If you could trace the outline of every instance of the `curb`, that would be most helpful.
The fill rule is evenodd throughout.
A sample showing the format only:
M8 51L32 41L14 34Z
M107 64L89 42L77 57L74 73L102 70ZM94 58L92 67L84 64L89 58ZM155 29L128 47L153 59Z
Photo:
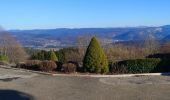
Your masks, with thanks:
M86 77L99 78L120 78L133 77L147 76L170 76L170 73L146 73L142 74L128 74L114 75L87 75L73 74L53 74L53 76L63 76L76 77L74 76L81 77Z
M130 77L134 77L147 76L165 76L163 75L168 76L170 76L170 73L145 73L141 74L128 74L114 75L91 75L91 77L95 77L98 78L96 77L105 78L121 78Z
M133 77L148 76L170 76L170 73L150 73L136 74L127 74L113 75L93 75L83 74L85 75L78 74L74 73L76 74L55 74L46 72L36 71L24 69L19 68L15 68L3 66L0 66L0 68L9 69L11 69L23 71L35 73L44 75L59 76L75 77L85 77L100 78L118 78Z

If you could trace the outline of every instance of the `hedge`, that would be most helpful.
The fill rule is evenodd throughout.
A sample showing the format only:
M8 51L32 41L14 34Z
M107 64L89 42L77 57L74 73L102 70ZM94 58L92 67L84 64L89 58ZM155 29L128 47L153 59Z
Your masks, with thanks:
M122 61L117 63L117 66L122 66L118 68L121 68L121 70L123 65L124 68L123 69L126 70L127 73L134 73L132 74L137 73L149 73L154 72L152 73L157 72L170 72L170 60L162 60L157 58L154 58L150 59L142 59L130 60ZM116 71L112 69L112 72Z
M156 67L158 66L161 60L159 59L139 59L135 60L130 60L126 61L125 67L126 66L129 73L147 73L154 72Z

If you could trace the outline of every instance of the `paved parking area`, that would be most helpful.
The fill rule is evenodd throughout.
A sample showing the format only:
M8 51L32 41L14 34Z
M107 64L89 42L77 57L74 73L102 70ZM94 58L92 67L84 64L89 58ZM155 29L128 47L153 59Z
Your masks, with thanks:
M15 70L7 69L2 69L0 68L0 100L169 100L170 98L170 76L141 76L137 77L115 78L105 78L79 77L57 76L53 76L43 75L27 72ZM19 75L20 77L6 81L4 81L5 77L1 77L2 75L11 76L15 76Z
M24 71L20 70L9 69L1 68L0 69L0 81L7 80L8 78L10 82L10 78L12 80L13 79L26 78L30 78L38 75L39 74Z

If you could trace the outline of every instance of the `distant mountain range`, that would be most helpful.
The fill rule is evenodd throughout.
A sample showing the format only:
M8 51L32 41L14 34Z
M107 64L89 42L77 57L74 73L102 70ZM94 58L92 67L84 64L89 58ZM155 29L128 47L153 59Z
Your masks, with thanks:
M100 38L102 40L107 43L109 43L117 41L125 41L138 40L142 40L149 36L158 40L170 40L170 25L164 25L166 26L154 27L134 27L116 28L79 28L71 29L67 28L49 29L28 30L10 30L9 32L18 39L18 41L22 43L24 46L37 47L52 47L67 46L71 46L75 44L77 40L78 37L87 36L96 36Z

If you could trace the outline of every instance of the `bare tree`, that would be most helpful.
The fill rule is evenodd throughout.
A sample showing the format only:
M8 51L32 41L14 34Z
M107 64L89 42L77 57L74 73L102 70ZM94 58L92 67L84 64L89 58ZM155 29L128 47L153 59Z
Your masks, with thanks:
M170 41L168 41L165 43L161 46L160 45L159 51L162 53L170 53Z
M144 41L144 45L145 53L148 54L153 54L158 52L159 44L158 40L157 42L156 39L153 37L148 35L145 39Z
M105 47L105 52L110 62L111 61L117 61L131 59L141 59L146 57L147 55L148 57L148 52L146 52L146 49L141 46L137 44L133 45L135 44L128 45L118 44L114 43L116 44L108 45L106 49Z
M128 58L129 58L129 52L127 48L128 47L126 47L121 44L109 44L111 45L106 45L108 46L104 49L105 51L105 53L109 61L115 61L124 60Z
M82 51L78 50L80 49L76 50L75 48L75 50L67 52L65 52L65 59L68 63L68 61L78 62L82 62L84 57L84 53L83 55Z
M15 63L23 61L28 57L26 53L22 47L16 40L15 38L11 36L9 32L6 31L1 29L0 32L0 54L5 55L9 57L10 62L14 62Z
M77 37L77 43L76 44L78 49L79 55L79 59L80 57L82 61L86 51L86 49L89 44L92 37L91 35L84 35L82 36Z
M90 41L93 36L89 35L82 35L84 36L79 36L77 37L77 41L76 46L77 44L78 48L87 47L89 45Z

